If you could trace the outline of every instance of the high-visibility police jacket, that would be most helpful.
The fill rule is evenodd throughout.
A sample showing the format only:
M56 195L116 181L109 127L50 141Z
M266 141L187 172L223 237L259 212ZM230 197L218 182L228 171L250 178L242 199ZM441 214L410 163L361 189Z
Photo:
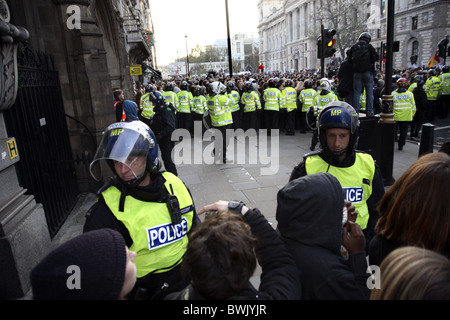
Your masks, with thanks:
M394 120L399 121L412 121L413 118L416 112L416 107L413 93L409 91L402 92L394 91L392 92L393 100L393 106Z
M279 111L281 105L282 108L283 102L283 98L279 89L275 88L268 88L264 91L263 96L263 98L265 102L264 109L265 110L275 111Z
M318 116L321 110L328 104L334 101L338 101L338 97L332 92L330 92L322 96L319 92L313 102L314 112L314 116Z
M125 110L122 104L122 113L121 117L120 122L125 122L126 120L126 115ZM119 100L115 100L117 101L114 101L114 109L116 112L116 107L118 103L123 103L123 102Z
M179 104L179 102L178 97L176 93L172 91L166 91L162 93L165 101L168 104L172 103L173 107L174 105L175 110L178 108Z
M441 82L439 78L435 76L432 76L426 80L424 87L424 89L427 95L427 100L437 100L438 98L439 93L441 84Z
M151 119L155 113L153 110L154 108L153 104L150 100L150 93L148 92L142 95L140 100L140 104L139 108L141 109L141 116L148 119Z
M202 114L203 115L207 108L205 96L201 95L193 97L193 111L198 114Z
M317 91L312 88L306 88L308 89L303 89L300 93L298 98L299 100L302 104L302 112L308 112L308 111L312 105L313 106L315 100L317 95Z
M182 223L175 225L172 222L167 203L151 202L147 202L139 200L131 196L126 196L123 212L119 211L119 204L122 192L113 185L101 193L105 202L116 218L124 224L128 231L133 241L130 250L136 252L135 262L137 269L137 278L143 277L151 272L156 273L166 272L181 263L188 241L187 235L193 223L194 211L193 201L188 190L182 181L174 175L168 172L163 172L162 174L166 181L164 184L169 194L173 194L177 197L182 215Z
M440 75L440 79L441 83L440 92L442 95L450 95L450 73L444 73Z
M412 83L408 88L408 91L413 92L413 91L417 86L417 82Z
M296 103L297 97L297 93L295 89L291 87L286 87L281 91L284 101L284 108L286 108L288 113L296 109L297 107Z
M372 193L372 188L375 171L375 164L371 155L360 152L355 152L355 161L353 165L349 167L337 167L330 165L319 156L318 153L312 153L311 155L307 155L305 161L305 168L308 175L320 172L328 172L337 178L341 184L345 194L345 200L350 201L355 207L357 214L356 222L362 229L366 229L369 216L367 201Z
M184 113L190 113L193 106L193 96L191 92L186 90L181 90L183 91L178 92L177 96L178 96L179 105L177 111L177 112Z
M209 113L211 118L211 122L213 126L218 127L224 126L233 123L232 116L230 109L230 106L232 102L228 97L224 95L217 94L213 96L209 95L208 94L207 98L207 105Z
M365 111L366 109L366 93L365 89L364 89L360 96L360 111Z
M256 110L257 109L261 109L261 104L259 96L255 91L250 91L252 92L247 92L242 94L241 98L241 102L244 106L243 108L243 112L252 112Z
M231 111L231 112L235 112L239 110L240 109L239 104L240 98L239 93L235 90L231 90L231 92L226 96L232 100Z

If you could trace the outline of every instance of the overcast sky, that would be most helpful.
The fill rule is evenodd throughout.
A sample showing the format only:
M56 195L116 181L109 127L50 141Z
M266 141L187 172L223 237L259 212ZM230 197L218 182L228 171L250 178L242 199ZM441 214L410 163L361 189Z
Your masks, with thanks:
M158 66L166 65L173 61L178 57L186 57L186 40L185 35L187 35L187 45L189 53L197 44L201 46L214 44L217 39L227 39L225 0L150 0L150 5L151 15L155 32L154 36L156 49L156 58ZM230 28L230 35L232 36L237 33L243 33L258 38L257 27L258 21L257 0L228 0L228 8Z

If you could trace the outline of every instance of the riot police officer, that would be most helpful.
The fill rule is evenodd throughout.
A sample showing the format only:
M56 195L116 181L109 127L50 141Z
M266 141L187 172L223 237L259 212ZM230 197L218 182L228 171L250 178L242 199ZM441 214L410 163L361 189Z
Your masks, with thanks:
M356 150L359 134L359 119L355 109L345 102L336 101L327 105L320 113L317 120L318 133L321 147L320 151L306 154L303 159L293 170L290 177L290 181L302 176L322 172L328 172L338 179L344 190L346 201L350 201L355 207L357 214L356 222L364 232L366 239L366 252L371 239L375 234L374 228L378 218L377 206L384 193L384 186L381 174L371 155Z
M161 298L167 293L184 288L189 282L180 272L180 266L188 241L188 234L200 221L196 213L194 203L189 191L183 182L170 172L161 172L157 145L154 134L149 127L140 121L114 123L107 127L90 167L91 174L97 181L101 180L103 171L97 165L106 164L113 176L97 193L98 200L88 212L83 231L107 228L116 229L123 237L127 246L136 253L137 281L130 298L135 297L136 293L145 293L145 297L149 299Z

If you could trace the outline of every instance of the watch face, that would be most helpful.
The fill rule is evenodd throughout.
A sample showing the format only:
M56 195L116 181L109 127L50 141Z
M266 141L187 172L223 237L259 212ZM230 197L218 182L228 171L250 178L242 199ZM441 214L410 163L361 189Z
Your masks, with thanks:
M239 202L235 201L230 201L228 205L228 207L232 209L236 209L239 205Z

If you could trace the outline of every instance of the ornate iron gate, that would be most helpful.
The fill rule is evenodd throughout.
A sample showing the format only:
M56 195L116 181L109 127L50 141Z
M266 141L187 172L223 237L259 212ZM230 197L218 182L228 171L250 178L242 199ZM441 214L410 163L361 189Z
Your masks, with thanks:
M6 126L9 136L15 137L19 151L20 160L16 165L16 169L20 186L35 196L36 201L43 205L51 238L53 238L66 219L77 200L78 190L68 132L63 105L58 73L53 66L53 60L51 56L44 53L30 50L26 45L20 45L18 51L18 92L16 101L12 108L4 113Z

